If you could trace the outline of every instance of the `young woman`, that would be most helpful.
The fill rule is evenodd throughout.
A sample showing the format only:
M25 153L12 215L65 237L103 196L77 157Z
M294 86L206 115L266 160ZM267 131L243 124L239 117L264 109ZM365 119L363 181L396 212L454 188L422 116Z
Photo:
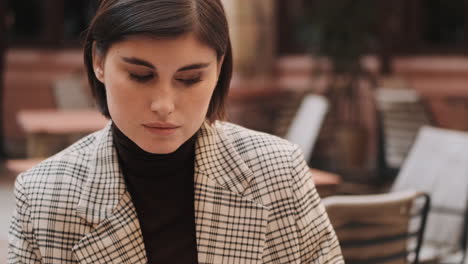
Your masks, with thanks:
M278 138L223 122L224 106L232 71L232 57L228 28L223 8L219 0L103 0L87 33L84 57L91 87L101 112L111 120L106 128L85 138L18 177L15 188L17 203L11 226L9 244L9 263L292 263L343 263L338 242L314 186L307 166L298 147Z

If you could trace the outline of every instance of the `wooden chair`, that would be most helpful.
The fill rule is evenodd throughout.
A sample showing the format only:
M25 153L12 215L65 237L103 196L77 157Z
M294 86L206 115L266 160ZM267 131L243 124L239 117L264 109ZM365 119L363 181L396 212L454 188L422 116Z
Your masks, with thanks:
M61 110L78 109L89 109L94 107L93 100L90 93L86 92L87 86L85 82L84 77L81 73L76 73L76 74L64 76L55 80L53 84L53 88L54 96L57 107L57 109Z
M415 191L400 192L371 195L357 195L333 196L322 199L339 240L346 264L397 264L418 263L420 248L425 226L426 217L430 201L428 195Z
M436 261L440 263L463 263L465 259L466 247L468 212L468 133L426 126L421 129L414 144L411 149L392 187L392 191L398 191L416 188L431 195L432 205L429 213L421 255L421 261L426 262Z
M417 91L410 89L402 89L380 88L376 90L375 97L377 106L382 122L382 126L384 149L383 149L385 161L387 166L393 169L399 169L405 160L412 145L417 135L419 130L422 126L431 124L430 118Z
M289 125L289 115L292 117L297 109L296 104L299 105L302 99L301 94L291 90L271 88L259 88L246 86L241 89L234 89L230 91L227 102L227 113L229 121L246 127L255 130L274 134L278 136L283 136Z
M104 127L107 122L105 118L93 107L93 102L92 97L85 91L86 85L83 78L79 72L61 77L55 80L53 86L54 95L57 107L54 109L37 109L23 110L17 113L17 118L18 122L27 135L27 152L28 158L44 158L54 154L86 135Z
M328 109L328 102L326 98L322 96L313 94L309 94L304 97L296 114L289 128L285 137L288 140L299 145L303 152L306 160L308 162L312 154L313 148L321 128L323 121Z

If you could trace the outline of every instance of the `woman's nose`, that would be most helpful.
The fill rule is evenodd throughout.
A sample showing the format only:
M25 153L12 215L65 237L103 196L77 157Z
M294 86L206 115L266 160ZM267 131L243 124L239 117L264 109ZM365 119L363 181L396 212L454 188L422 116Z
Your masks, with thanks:
M175 106L173 93L172 93L170 88L167 87L162 89L157 89L157 92L154 93L153 96L150 108L152 112L153 112L160 116L160 118L165 118L174 112Z

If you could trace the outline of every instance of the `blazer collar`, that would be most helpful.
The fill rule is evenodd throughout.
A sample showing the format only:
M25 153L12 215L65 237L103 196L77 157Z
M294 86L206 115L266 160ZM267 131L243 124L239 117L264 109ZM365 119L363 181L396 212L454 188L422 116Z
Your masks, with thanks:
M255 197L257 193L250 187L255 184L253 174L244 161L248 157L243 157L240 151L234 147L234 142L244 135L236 133L226 134L228 130L223 129L221 124L211 126L205 123L201 128L196 147L195 180L195 217L198 259L199 263L261 263L264 248L269 215L269 209L263 206Z
M135 208L132 203L130 195L126 189L123 177L118 162L118 157L112 141L111 122L105 128L95 134L95 143L90 156L88 171L88 176L83 186L79 202L76 209L78 215L82 217L86 222L92 225L91 231L84 236L78 243L73 246L72 251L78 262L82 264L91 263L147 263L143 240Z
M95 145L90 156L88 171L88 176L83 187L77 209L78 214L88 222L95 225L99 223L110 216L118 204L123 195L126 191L124 180L118 162L118 157L112 141L111 122L109 122L105 128L96 134Z
M113 211L119 203L123 195L126 191L125 183L118 162L118 157L112 141L111 121L105 128L96 134L96 143L89 162L89 173L82 190L79 203L77 207L78 214L92 224L97 224L111 215ZM237 194L242 195L252 179L253 173L245 163L243 158L234 147L230 139L221 128L219 129L205 122L200 128L196 143L195 173L203 173L227 190Z
M197 139L195 167L195 173L202 173L206 175L216 182L226 190L233 192L239 195L243 195L244 191L250 184L250 182L253 178L253 173L243 160L244 160L239 153L234 147L232 143L233 139L226 135L224 130L218 128L216 124L212 126L205 122L201 128Z
M196 144L195 173L195 218L197 233L197 248L199 252L199 259L212 260L214 255L221 256L236 255L235 250L223 249L211 246L203 241L236 241L227 235L215 234L219 230L214 226L213 222L207 223L207 217L219 217L219 211L234 212L230 217L232 224L250 236L245 239L258 247L254 258L260 256L265 235L263 231L267 224L268 210L252 199L244 197L244 192L253 179L253 174L234 147L229 136L223 130L204 122L198 133ZM77 213L84 219L93 226L92 232L88 234L74 246L73 251L80 263L91 263L106 256L115 255L115 252L134 252L133 256L120 255L122 263L145 263L146 259L141 231L136 213L119 167L117 154L112 141L111 122L105 128L96 134L95 145L89 163L89 174L83 187L77 209ZM252 227L251 223L246 221L244 215L254 215L259 216L255 232L246 232ZM134 241L128 242L129 236ZM220 200L227 201L221 205Z

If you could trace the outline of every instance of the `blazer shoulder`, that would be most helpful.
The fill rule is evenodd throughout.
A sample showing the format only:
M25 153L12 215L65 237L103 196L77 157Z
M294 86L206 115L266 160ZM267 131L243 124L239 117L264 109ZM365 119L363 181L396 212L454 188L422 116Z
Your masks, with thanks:
M242 159L250 168L269 167L289 167L290 169L296 164L293 164L296 156L299 152L299 157L302 152L297 145L279 137L262 132L260 132L249 129L230 123L223 123L217 124L223 131L227 138L231 143L236 152L240 155Z
M297 150L298 146L284 139L277 136L266 133L253 130L232 123L224 122L218 122L217 126L223 131L230 140L235 148L240 151L244 150L247 147L253 148L251 147L259 148L265 150L273 150L281 152L293 152Z
M56 186L63 184L69 185L74 183L77 184L81 184L85 179L87 175L88 169L95 147L96 140L98 131L89 135L88 135L56 154L46 159L18 176L21 180L22 185L25 190L32 188L36 191L40 191L39 186L47 187ZM41 189L45 191L46 187Z

